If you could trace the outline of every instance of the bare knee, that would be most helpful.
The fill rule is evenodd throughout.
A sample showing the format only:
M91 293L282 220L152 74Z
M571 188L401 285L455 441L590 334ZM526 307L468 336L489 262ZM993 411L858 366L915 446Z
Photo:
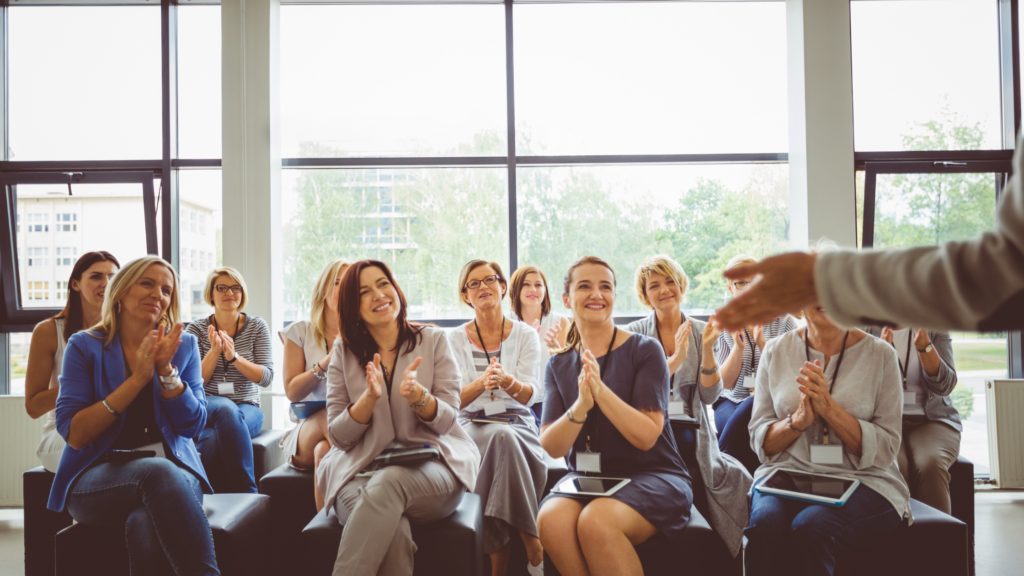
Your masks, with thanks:
M612 537L617 532L610 518L595 506L587 506L582 512L577 521L576 530L580 543L583 548L604 546Z
M314 468L318 467L321 460L326 456L329 451L331 447L330 443L326 440L322 440L314 447Z
M542 546L546 549L554 549L574 543L577 538L576 534L577 518L578 514L566 507L558 506L559 501L555 500L542 507L538 515L537 522L538 533Z

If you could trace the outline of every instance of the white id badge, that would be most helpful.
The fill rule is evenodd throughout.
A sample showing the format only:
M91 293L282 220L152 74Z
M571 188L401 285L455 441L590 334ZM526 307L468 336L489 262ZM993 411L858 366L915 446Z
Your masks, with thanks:
M841 445L811 445L811 463L820 464L843 465L843 449Z
M224 396L234 394L234 383L218 383L218 395Z
M506 412L506 407L504 401L499 399L491 402L485 403L483 407L486 416L491 416L499 414Z
M162 442L158 442L153 444L144 446L135 449L133 450L142 451L150 450L156 452L156 457L167 458Z
M755 387L755 379L751 376L744 376L742 383L743 387L753 390Z
M668 410L669 416L685 416L685 401L669 401Z
M576 452L576 472L588 472L601 473L600 453L590 452Z
M904 391L904 405L917 405L917 393L913 391Z

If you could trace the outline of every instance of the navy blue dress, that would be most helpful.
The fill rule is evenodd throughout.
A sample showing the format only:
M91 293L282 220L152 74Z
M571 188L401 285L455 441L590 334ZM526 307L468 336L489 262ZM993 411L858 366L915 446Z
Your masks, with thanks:
M610 497L632 507L670 540L674 540L689 521L692 499L691 479L685 464L677 451L668 416L669 369L663 350L657 340L634 333L627 341L610 353L611 365L605 371L603 381L610 390L633 407L642 411L660 411L665 415L664 428L654 447L647 452L635 447L611 423L596 404L587 415L587 420L596 419L596 432L591 435L591 450L601 454L601 476L628 477L632 481ZM543 408L543 424L550 424L562 416L579 396L578 381L580 364L577 352L573 350L550 358L546 371L545 396ZM586 434L581 431L569 455L569 466L575 475L576 452L585 452ZM603 369L608 359L602 355L596 359ZM547 498L572 497L551 493Z

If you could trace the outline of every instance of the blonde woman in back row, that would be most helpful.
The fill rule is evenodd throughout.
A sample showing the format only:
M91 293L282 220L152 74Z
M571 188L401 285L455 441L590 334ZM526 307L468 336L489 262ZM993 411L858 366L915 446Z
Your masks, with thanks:
M327 399L327 385L326 372L332 358L333 343L340 335L340 318L338 304L341 279L350 266L350 261L339 259L327 264L316 281L312 304L310 319L293 323L279 333L284 345L284 370L285 392L290 402L323 401ZM298 420L289 409L289 416L296 424L281 441L281 446L289 458L289 464L294 468L314 471L314 479L320 462L330 449L331 443L327 427L327 411L322 409L305 420ZM317 510L323 509L324 499L321 487L315 484L315 499Z

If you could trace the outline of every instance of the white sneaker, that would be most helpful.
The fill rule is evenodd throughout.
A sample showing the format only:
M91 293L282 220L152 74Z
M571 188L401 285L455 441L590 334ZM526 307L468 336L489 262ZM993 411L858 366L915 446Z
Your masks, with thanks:
M544 567L543 560L539 565L533 566L528 560L527 565L527 569L530 576L544 576Z

